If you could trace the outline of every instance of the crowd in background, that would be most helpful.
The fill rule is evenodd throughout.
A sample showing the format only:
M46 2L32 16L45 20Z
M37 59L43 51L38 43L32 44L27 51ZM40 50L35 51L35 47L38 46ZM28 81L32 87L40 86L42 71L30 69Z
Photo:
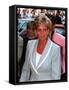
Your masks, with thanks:
M56 10L42 9L32 9L22 8L18 8L17 10L18 18L26 18L24 19L29 18L34 18L40 15L40 14L44 15L43 14L49 17L51 16L55 17L56 20L55 20L57 24L65 24L65 11L63 10ZM54 19L53 20L54 22Z

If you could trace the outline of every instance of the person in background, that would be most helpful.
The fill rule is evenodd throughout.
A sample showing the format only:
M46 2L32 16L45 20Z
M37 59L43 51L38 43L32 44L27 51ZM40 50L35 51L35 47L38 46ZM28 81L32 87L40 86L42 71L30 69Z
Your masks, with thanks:
M27 10L27 14L26 12L27 18L32 18L32 14L31 11Z
M62 23L60 15L60 11L58 10L55 17L56 19L56 24L62 24Z
M17 38L17 44L18 42L17 46L18 44L17 48L18 46L17 51L17 82L19 80L20 72L20 64L19 64L21 59L23 47L23 38L22 37L18 35Z
M35 30L34 21L29 21L27 25L27 29L25 33L22 35L23 41L23 47L21 51L22 51L21 60L19 62L19 69L20 67L19 72L20 72L19 77L20 77L22 71L22 67L24 63L25 59L26 49L27 44L29 40L36 39Z

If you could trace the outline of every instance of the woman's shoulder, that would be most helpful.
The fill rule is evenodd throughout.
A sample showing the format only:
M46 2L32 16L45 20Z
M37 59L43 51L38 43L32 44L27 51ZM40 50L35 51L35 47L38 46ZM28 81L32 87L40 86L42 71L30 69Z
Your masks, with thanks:
M52 45L54 49L59 49L60 47L60 46L51 40L51 43L54 45Z
M52 45L51 52L52 53L51 56L55 57L52 55L58 55L59 52L60 54L60 50L61 50L59 45L55 43L51 40Z

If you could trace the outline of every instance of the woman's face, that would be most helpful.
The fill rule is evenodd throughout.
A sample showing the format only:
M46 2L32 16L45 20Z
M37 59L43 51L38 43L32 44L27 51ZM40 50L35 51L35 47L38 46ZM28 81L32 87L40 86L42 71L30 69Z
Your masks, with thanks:
M44 23L42 23L38 25L36 31L37 38L41 40L44 40L48 38L49 30L46 24Z

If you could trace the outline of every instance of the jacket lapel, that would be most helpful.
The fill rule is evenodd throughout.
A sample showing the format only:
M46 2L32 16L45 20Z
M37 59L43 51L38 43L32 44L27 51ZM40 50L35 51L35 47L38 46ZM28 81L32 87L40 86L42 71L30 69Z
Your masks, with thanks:
M36 57L35 50L37 46L38 41L36 39L35 43L31 46L31 52L30 50L31 54L30 53L31 57L30 62L31 64L33 69L36 73L37 74L38 74L37 69L35 63L36 65ZM33 49L33 47L34 47L34 48Z
M37 71L42 65L46 59L49 54L52 47L52 43L50 39L48 37L48 40L43 52L40 59L37 67L36 67L35 63L36 65L36 54L35 53L37 48L38 42L38 40L36 40L34 44L31 46L31 47L30 53L31 51L30 55L31 55L30 61L33 69L36 73L37 75L38 73L38 71Z
M40 59L37 67L38 70L41 65L42 67L42 65L46 59L50 52L52 45L52 43L50 39L48 37L48 40L43 52Z

